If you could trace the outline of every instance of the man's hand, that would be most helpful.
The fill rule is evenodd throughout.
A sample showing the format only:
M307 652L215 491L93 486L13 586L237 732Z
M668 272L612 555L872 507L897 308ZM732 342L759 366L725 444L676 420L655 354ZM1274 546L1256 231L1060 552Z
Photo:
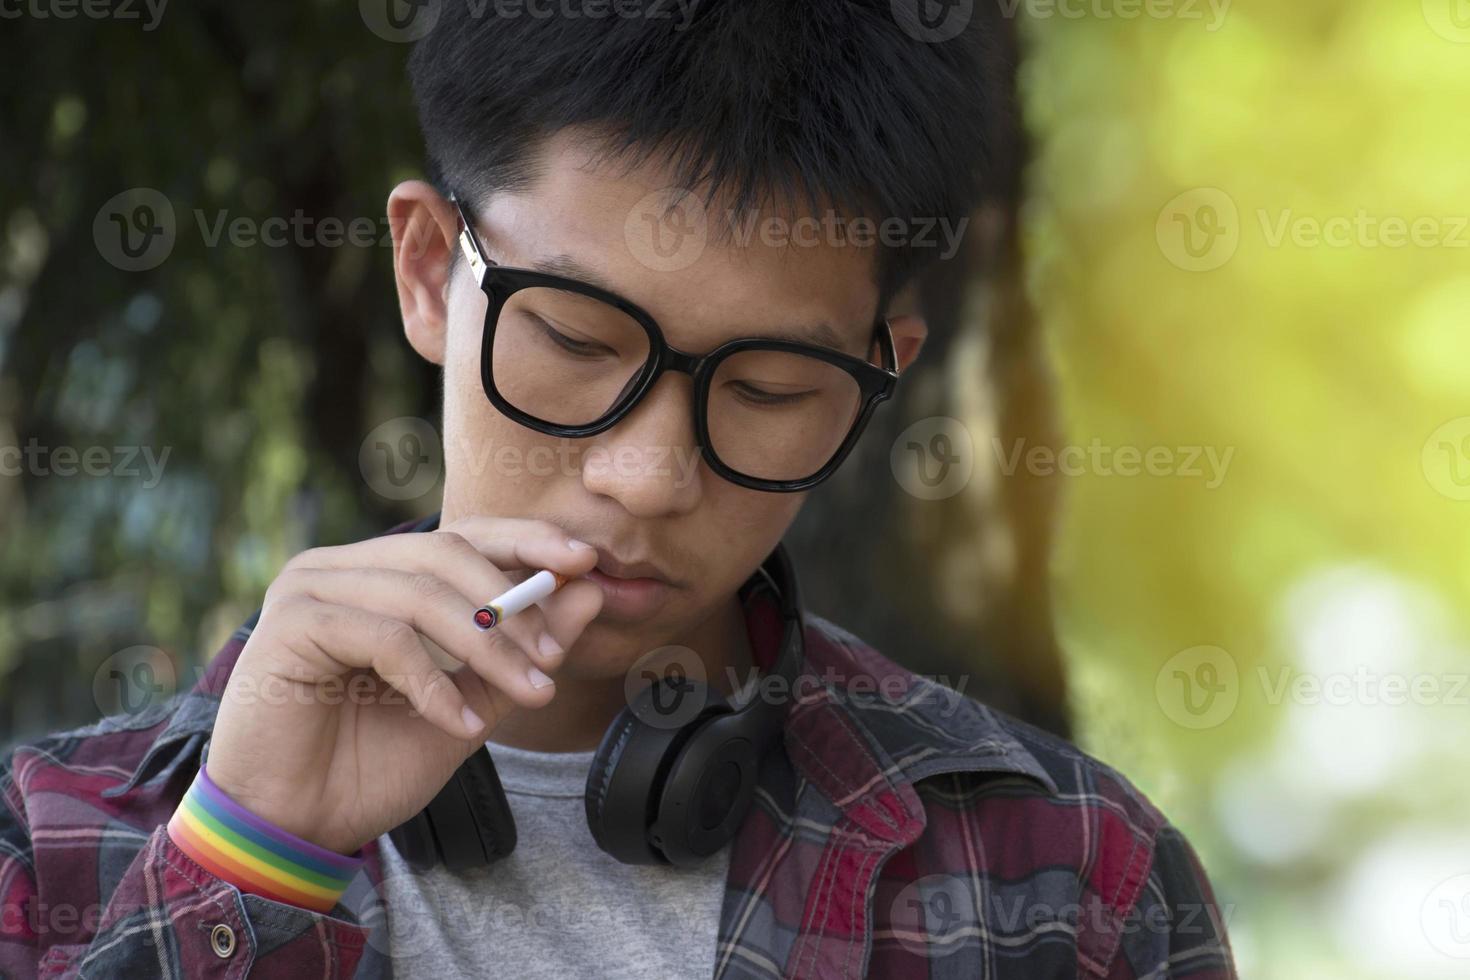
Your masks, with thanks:
M593 582L578 580L485 633L472 622L473 609L514 584L507 571L545 569L579 577L594 568L598 553L546 521L470 517L434 532L393 534L343 546L312 549L292 558L266 593L262 614L231 675L214 726L206 767L214 784L247 809L296 835L333 851L349 854L420 811L511 710L547 705L556 690L549 677L602 605L602 590Z

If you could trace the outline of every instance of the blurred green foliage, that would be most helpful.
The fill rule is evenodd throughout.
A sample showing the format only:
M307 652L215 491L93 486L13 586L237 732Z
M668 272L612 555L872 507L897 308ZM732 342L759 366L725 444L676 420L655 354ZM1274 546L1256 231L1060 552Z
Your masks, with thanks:
M1035 145L1026 223L1031 286L1057 370L1066 444L1082 447L1195 447L1233 454L1217 485L1176 465L1128 477L1088 463L1067 478L1056 566L1058 616L1084 745L1132 776L1196 841L1226 903L1243 976L1415 978L1470 975L1470 783L1463 770L1470 729L1466 600L1470 585L1470 241L1470 8L1449 0L1390 4L1371 0L1236 0L1217 21L1205 5L1168 4L1175 17L1035 17L1023 84Z
M364 433L397 414L435 416L436 376L403 352L383 209L393 183L418 171L419 145L402 67L407 48L367 34L354 3L282 5L208 4L167 8L155 31L125 19L11 18L3 29L10 57L0 58L0 82L8 93L0 166L3 290L0 294L0 444L108 449L113 477L46 478L61 459L0 479L0 661L5 687L0 729L25 732L96 716L91 689L66 680L90 675L111 653L148 638L187 671L244 619L285 557L314 542L357 538L410 515L363 484L356 455ZM120 269L94 233L94 220L113 196L137 187L155 190L172 205L174 242L165 262L147 271ZM373 229L366 247L327 247L330 218ZM287 224L272 244L229 235L231 221L263 228L270 218ZM149 487L142 452L162 461L165 478ZM139 477L123 476L130 451Z

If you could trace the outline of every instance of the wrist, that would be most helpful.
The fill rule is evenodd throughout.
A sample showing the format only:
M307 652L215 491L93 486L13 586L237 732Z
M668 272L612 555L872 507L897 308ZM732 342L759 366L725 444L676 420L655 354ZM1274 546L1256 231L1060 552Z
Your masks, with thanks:
M329 912L365 860L360 854L346 855L316 845L247 810L212 782L203 766L168 824L168 834L177 846L208 871L245 892L320 912Z

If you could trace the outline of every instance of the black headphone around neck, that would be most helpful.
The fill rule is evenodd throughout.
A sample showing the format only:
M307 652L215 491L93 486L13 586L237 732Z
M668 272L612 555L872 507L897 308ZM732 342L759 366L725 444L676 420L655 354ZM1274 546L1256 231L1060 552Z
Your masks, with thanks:
M667 674L644 689L622 710L603 736L589 769L585 799L586 821L597 845L622 863L695 865L724 846L736 833L753 800L759 762L779 737L787 700L752 692L738 708L705 683ZM467 759L423 811L390 832L390 840L412 868L421 872L439 864L455 872L486 866L512 852L517 841L514 820L488 749L482 747ZM771 674L781 679L780 692L790 692L803 656L803 623L795 572L783 545L779 544L738 592L743 605L764 590L772 592L783 624L779 650ZM679 725L667 723L667 700L693 697L701 703L693 718ZM428 520L414 530L433 527Z

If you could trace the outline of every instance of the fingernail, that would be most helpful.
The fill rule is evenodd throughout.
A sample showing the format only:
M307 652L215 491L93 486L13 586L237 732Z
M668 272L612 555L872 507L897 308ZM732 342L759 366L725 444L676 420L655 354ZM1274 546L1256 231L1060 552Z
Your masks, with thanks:
M538 649L543 656L551 657L559 655L565 651L549 633L543 631L538 640Z
M553 682L550 677L537 668L532 667L528 670L527 675L533 687L539 689L551 685Z
M462 709L462 719L468 728L477 733L485 728L485 723L468 705Z
M592 549L590 548L594 547L587 543L577 539L570 539L568 542L569 549L576 551Z

